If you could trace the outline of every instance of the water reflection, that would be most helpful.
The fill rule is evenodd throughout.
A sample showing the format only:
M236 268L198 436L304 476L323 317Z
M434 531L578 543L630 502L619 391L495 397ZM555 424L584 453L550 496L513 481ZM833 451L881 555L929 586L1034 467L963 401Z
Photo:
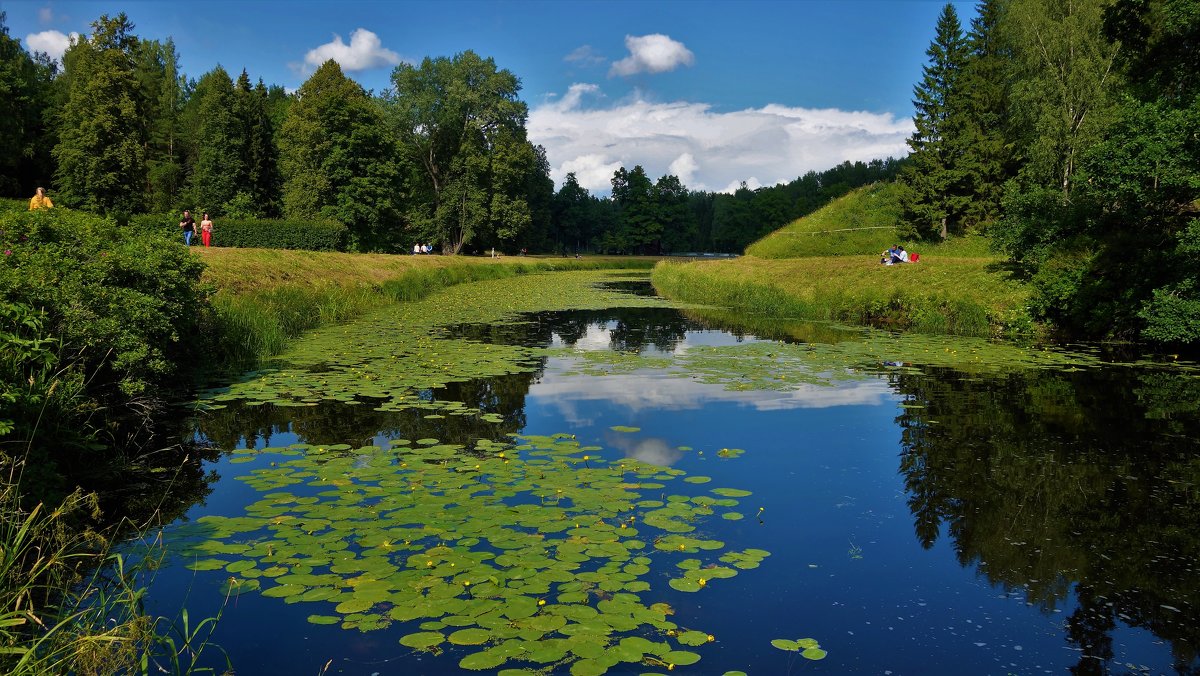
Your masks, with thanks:
M669 443L665 439L654 437L631 437L617 433L605 434L605 441L610 447L618 449L624 452L625 457L661 466L671 466L678 462L683 456L683 452Z
M720 407L731 430L757 422L743 414L888 406L901 397L899 473L917 544L928 550L948 541L960 566L978 571L986 582L1049 614L1059 609L1067 620L1054 633L1079 653L1071 672L1098 675L1117 668L1113 634L1123 627L1143 628L1170 645L1172 668L1179 674L1200 674L1200 569L1200 378L1163 371L1110 368L1075 372L1029 371L988 378L930 366L917 373L902 370L828 386L800 385L786 391L736 390L642 370L611 376L571 375L571 358L541 358L537 371L458 383L420 393L426 400L459 401L501 419L490 423L477 416L429 417L425 410L386 412L329 401L309 407L231 406L202 418L201 434L221 448L267 444L283 433L311 443L373 444L380 438L434 438L461 445L526 429L530 408L552 412L558 430L592 426L603 414L665 418L680 411L699 411L697 419ZM858 338L860 331L821 324L752 320L727 313L646 309L536 313L515 324L462 324L444 329L452 337L539 347L560 346L659 355L680 354L697 344L723 344L762 339L831 343ZM686 457L666 431L640 435L603 431L603 444L637 460L670 466ZM849 446L858 430L828 424L801 431L807 439L839 434ZM798 449L796 458L772 459L781 473L806 461ZM886 473L893 480L889 439ZM849 465L836 469L855 474L860 468ZM905 525L904 540L915 549Z
M496 438L524 429L526 397L532 384L542 373L540 369L532 372L521 372L496 377L449 383L445 386L417 393L425 401L457 401L465 403L485 414L498 414L500 422L490 422L475 415L453 415L430 417L427 410L378 411L367 405L352 406L340 402L326 401L305 407L279 407L268 404L257 406L236 404L211 412L199 420L198 431L219 448L256 447L270 446L278 435L294 436L299 442L329 444L344 443L356 447L371 444L375 438L437 438L448 443L467 444L482 438Z
M976 567L993 585L1023 594L1027 601L1047 610L1075 605L1066 622L1066 639L1081 653L1072 673L1106 674L1114 652L1111 635L1118 624L1145 628L1171 645L1175 671L1182 674L1199 673L1200 619L1200 423L1195 402L1200 401L1200 380L1164 373L1092 372L1019 374L996 380L969 379L943 369L919 376L896 375L891 384L911 402L898 419L903 431L900 463L918 540L928 549L941 536L952 538L960 565Z

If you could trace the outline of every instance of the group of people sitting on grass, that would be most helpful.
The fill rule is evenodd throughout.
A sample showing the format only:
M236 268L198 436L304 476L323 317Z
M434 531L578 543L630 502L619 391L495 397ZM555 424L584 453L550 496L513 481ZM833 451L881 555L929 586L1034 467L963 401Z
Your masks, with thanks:
M434 249L432 244L418 244L413 245L413 255L426 255L434 253Z
M901 245L895 245L881 253L880 265L890 265L902 263L917 262L919 259L919 255L914 253L910 255Z

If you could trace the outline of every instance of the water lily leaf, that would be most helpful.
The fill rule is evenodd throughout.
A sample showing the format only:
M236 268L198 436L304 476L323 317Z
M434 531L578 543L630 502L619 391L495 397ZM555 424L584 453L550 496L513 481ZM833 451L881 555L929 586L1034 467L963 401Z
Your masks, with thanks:
M703 587L697 580L689 578L671 578L668 583L673 589L684 592L697 592Z
M812 647L802 650L801 655L805 658L811 660L822 660L827 656L827 652L819 648Z
M310 615L307 619L308 622L319 625L329 625L338 623L342 620L336 617L321 615Z
M418 632L404 636L399 640L400 644L409 647L422 650L431 648L439 644L445 640L445 636L439 632Z
M678 634L676 638L682 644L690 646L698 646L703 645L708 642L708 636L705 632L694 631L686 631Z
M507 661L508 657L504 652L494 649L490 649L482 652L470 654L462 658L459 663L459 666L464 669L475 670L482 670L495 668Z
M687 666L697 662L702 658L699 654L688 651L672 651L662 656L663 661L680 666Z
M795 652L801 650L799 645L795 640L781 639L771 639L771 645L781 650Z
M609 666L597 660L586 659L582 659L571 665L570 673L574 676L601 676L608 672Z
M459 630L450 634L447 639L450 643L458 645L478 645L487 642L493 634L485 629L469 628Z
M624 433L635 433L641 431L641 428L637 427L628 426L622 425L610 426L610 428L612 431Z

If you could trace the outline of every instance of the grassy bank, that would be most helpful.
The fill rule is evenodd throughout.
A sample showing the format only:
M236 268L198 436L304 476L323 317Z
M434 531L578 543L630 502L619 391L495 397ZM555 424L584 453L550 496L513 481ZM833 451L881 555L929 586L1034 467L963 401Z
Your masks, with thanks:
M897 242L894 227L898 210L895 186L873 185L854 192L760 240L747 249L747 255L737 260L658 264L651 278L658 292L678 300L729 307L753 314L877 324L921 332L979 336L1027 334L1035 330L1027 310L1028 291L1024 283L1015 277L999 257L988 254L986 241L979 237L956 238L939 244L908 243L907 249L921 253L921 263L895 266L879 266L879 252Z
M194 251L208 266L202 279L216 290L212 299L214 315L212 354L220 366L244 367L281 352L289 341L303 332L323 325L347 321L389 302L418 300L437 290L460 283L549 271L615 268L651 268L655 259L623 257L592 257L577 259L546 257L471 258L467 257L360 254L253 249L198 249Z

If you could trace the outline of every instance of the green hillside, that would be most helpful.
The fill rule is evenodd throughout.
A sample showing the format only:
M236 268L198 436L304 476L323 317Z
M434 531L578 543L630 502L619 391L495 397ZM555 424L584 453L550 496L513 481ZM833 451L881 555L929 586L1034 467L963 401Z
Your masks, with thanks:
M774 259L814 257L875 255L895 244L900 244L910 251L935 252L942 256L989 256L986 241L975 237L957 238L935 245L898 238L895 228L900 219L900 185L890 182L873 184L853 191L809 215L801 218L771 233L747 247L745 254L759 258Z

